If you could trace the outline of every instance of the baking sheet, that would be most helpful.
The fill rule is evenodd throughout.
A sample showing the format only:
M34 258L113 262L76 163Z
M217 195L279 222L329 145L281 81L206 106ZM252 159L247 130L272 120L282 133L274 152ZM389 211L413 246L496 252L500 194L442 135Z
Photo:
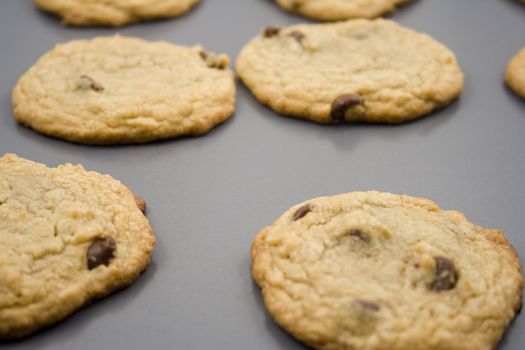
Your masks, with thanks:
M59 324L20 342L0 345L4 349L255 349L305 349L301 345L276 326L265 312L259 292L250 277L250 244L257 232L272 222L291 205L315 196L370 189L421 196L435 200L442 208L462 210L474 223L484 226L502 228L521 255L525 257L525 103L503 86L502 77L507 60L525 44L525 7L511 0L419 0L389 17L406 26L430 34L455 51L466 76L464 93L458 102L426 118L402 126L355 125L330 127L281 117L257 103L244 87L239 85L237 111L233 119L203 137L174 140L139 146L93 147L72 144L40 135L16 124L11 113L10 92L18 77L57 42L117 33L190 45L201 43L208 49L228 53L233 59L245 43L267 24L285 25L308 21L283 12L269 0L205 0L190 13L178 19L139 24L119 29L78 29L62 27L57 18L38 12L30 0L1 0L0 8L0 153L12 152L53 166L64 162L81 163L89 169L113 175L147 200L149 217L159 241L150 267L133 286L81 310ZM522 314L514 323L499 350L525 349L525 319Z

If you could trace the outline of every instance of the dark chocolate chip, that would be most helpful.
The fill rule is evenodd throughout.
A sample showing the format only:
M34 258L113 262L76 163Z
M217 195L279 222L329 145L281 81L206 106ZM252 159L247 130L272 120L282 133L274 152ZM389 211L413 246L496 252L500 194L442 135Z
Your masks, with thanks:
M289 33L289 36L293 38L298 42L301 43L305 36L305 34L299 31L293 31Z
M87 252L87 264L89 271L103 264L107 266L112 258L114 257L114 253L116 249L116 244L113 238L108 236L109 237L98 238L94 239L90 245Z
M302 218L310 212L313 208L310 204L306 204L298 209L294 214L293 216L293 220L296 221Z
M141 212L145 214L146 212L146 203L144 199L139 196L135 195L135 201L138 207L141 211Z
M296 11L300 9L302 6L303 5L299 2L293 2L292 5L292 10Z
M434 257L436 268L434 282L429 286L430 290L437 292L453 289L456 285L459 278L459 274L455 267L453 261L445 257L439 256Z
M104 90L104 87L99 83L94 80L90 77L86 75L81 75L78 80L77 85L79 88L86 89L91 89L96 92L100 92Z
M377 304L369 301L363 300L355 300L355 304L365 310L372 311L376 312L380 310L380 306Z
M263 34L265 38L271 38L279 34L282 28L274 26L269 26L264 29Z
M331 115L333 119L343 121L345 118L346 111L355 106L359 105L363 103L363 98L356 94L345 94L336 98L333 102L331 108Z
M348 232L350 236L355 237L367 243L370 241L369 236L358 229L352 229Z
M222 55L218 55L212 52L208 52L203 50L199 52L199 54L202 59L209 68L215 69L219 69L221 70L226 68L228 64L228 59L226 58Z

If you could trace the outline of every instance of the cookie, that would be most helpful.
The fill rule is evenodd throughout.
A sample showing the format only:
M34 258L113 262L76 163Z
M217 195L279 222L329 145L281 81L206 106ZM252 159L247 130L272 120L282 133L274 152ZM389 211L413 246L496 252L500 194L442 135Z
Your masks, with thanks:
M523 284L520 264L515 251L501 231L479 227L471 223L459 212L442 210L430 200L377 192L356 192L330 197L317 198L297 205L286 211L276 222L259 233L252 246L252 276L261 289L266 307L277 323L298 339L317 349L345 350L356 349L379 350L493 350L520 307Z
M199 0L90 0L35 0L37 7L44 11L52 13L62 17L63 24L74 26L111 26L116 27L140 21L173 17L180 15L191 9L195 5Z
M507 66L505 76L505 80L508 86L520 96L525 98L525 48L523 48L511 59Z
M18 122L42 133L74 142L90 144L109 144L140 143L186 135L197 136L205 133L231 116L235 107L235 87L233 73L227 68L228 56L206 52L201 46L185 47L163 42L149 42L135 38L115 36L97 38L90 40L78 40L57 46L45 55L20 78L13 91L12 98L14 114Z
M411 0L276 0L279 5L288 11L296 13L315 19L326 21L338 21L359 18L373 18L395 11L397 6L408 2Z
M242 49L236 63L238 75L259 101L284 115L307 119L320 123L361 122L398 123L415 119L447 105L459 97L463 87L463 74L452 52L429 36L402 27L391 21L380 19L376 20L354 20L332 24L299 25L286 28L268 27Z
M123 184L109 176L86 170L79 165L66 164L53 168L8 154L0 159L0 340L9 340L24 337L44 327L54 324L90 302L131 284L148 265L155 241L150 225L138 207L134 196Z

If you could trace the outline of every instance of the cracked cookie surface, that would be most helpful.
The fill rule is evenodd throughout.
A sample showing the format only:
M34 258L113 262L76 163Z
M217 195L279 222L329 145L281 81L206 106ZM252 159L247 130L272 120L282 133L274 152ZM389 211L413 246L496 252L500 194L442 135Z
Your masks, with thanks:
M505 74L505 80L508 86L516 93L523 98L525 98L525 48L523 48L510 60L507 66Z
M408 2L411 0L276 0L279 5L285 9L311 18L327 21L337 21L358 18L373 18L395 11L397 6Z
M13 91L12 98L14 115L18 122L42 133L79 143L96 144L140 143L186 135L195 136L204 134L216 125L225 121L233 114L235 106L235 88L233 74L227 67L229 61L227 56L204 51L201 46L185 47L163 42L149 42L135 38L115 36L97 38L90 40L78 40L59 45L45 55L20 78Z
M191 9L195 5L199 0L90 0L35 0L36 5L42 10L53 13L61 17L64 25L81 26L111 26L116 27L140 21L173 17L180 15Z
M317 349L418 350L493 350L520 307L523 282L519 260L514 250L501 231L479 227L471 223L458 211L443 211L434 203L425 199L375 192L355 192L329 197L319 197L297 205L286 211L276 222L259 233L252 246L252 275L262 291L266 307L277 323L298 339Z
M379 19L375 20L354 20L333 24L299 25L285 28L269 27L243 48L236 62L237 72L244 83L260 102L285 115L312 120L319 123L362 122L401 123L420 117L449 104L459 96L463 87L463 74L452 52L429 36L402 27L391 21Z
M53 168L8 154L0 159L0 339L4 340L20 338L59 321L91 301L131 284L148 265L155 241L149 222L142 213L134 196L123 184L109 176L86 170L80 165L66 164Z

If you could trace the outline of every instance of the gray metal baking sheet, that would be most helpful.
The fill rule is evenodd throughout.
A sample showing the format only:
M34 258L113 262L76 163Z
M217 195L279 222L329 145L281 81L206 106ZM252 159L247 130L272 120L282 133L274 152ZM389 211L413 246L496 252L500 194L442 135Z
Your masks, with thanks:
M261 105L239 83L237 111L233 118L204 137L180 139L137 146L93 147L73 144L40 135L16 124L12 118L10 92L18 77L56 43L117 33L190 45L201 42L208 49L227 53L234 59L241 47L264 26L270 24L285 25L308 21L282 11L270 0L205 0L189 14L177 19L133 25L122 29L79 29L62 27L57 18L38 12L30 0L0 0L0 153L13 152L23 157L53 165L65 162L80 163L89 169L111 174L147 200L149 217L159 242L151 266L131 287L86 307L59 324L20 342L0 345L1 349L232 349L306 349L274 324L264 309L260 294L250 277L250 244L257 232L293 204L316 196L371 189L431 198L444 208L461 210L476 224L503 229L520 254L525 258L525 104L503 85L502 79L507 60L525 44L525 6L511 0L418 0L389 17L415 30L428 33L445 44L455 52L466 75L465 88L461 99L449 107L420 120L399 126L353 125L332 127L281 117ZM499 349L504 350L525 350L525 318L522 314L515 321Z

